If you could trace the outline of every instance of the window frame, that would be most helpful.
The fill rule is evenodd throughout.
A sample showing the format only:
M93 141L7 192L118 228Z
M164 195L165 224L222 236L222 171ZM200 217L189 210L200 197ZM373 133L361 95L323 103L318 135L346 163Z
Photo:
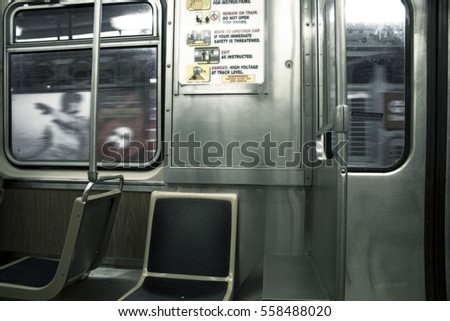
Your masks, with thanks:
M3 97L4 109L3 113L4 123L4 152L8 161L15 166L30 168L42 167L49 168L84 168L88 167L88 161L52 161L28 161L18 160L13 156L11 131L12 127L10 85L10 56L15 53L35 53L65 51L92 50L92 38L71 40L65 40L26 42L14 42L14 18L16 14L25 10L32 10L66 8L80 6L94 6L93 2L49 3L27 2L12 3L5 9L4 24L4 38L3 51L4 59L3 66L4 70L3 77ZM110 4L147 3L151 6L153 15L153 26L151 34L140 35L108 37L102 37L100 41L101 49L140 48L156 48L156 118L156 148L152 158L144 162L131 162L125 161L103 164L99 162L98 166L102 169L115 169L119 170L140 169L148 170L157 167L160 162L162 145L162 114L161 109L163 97L162 92L163 77L162 58L163 53L162 36L162 9L160 3L155 0L131 1L123 1L105 0L104 6Z
M405 8L405 25L404 62L404 75L405 79L404 84L405 111L404 134L404 147L402 156L394 163L392 165L383 167L369 166L353 166L348 161L348 171L354 173L386 173L395 171L404 165L407 161L411 152L412 122L411 124L414 105L413 107L412 98L413 93L412 91L413 81L412 77L413 71L412 72L413 49L413 37L412 30L413 32L412 10L411 3L407 0L402 0L401 2ZM349 84L347 81L347 89ZM360 84L356 84L357 88ZM347 97L349 91L347 90Z

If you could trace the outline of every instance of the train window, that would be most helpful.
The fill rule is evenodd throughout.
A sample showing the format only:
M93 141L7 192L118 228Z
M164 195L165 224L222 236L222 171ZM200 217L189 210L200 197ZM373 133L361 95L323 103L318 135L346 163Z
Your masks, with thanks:
M91 47L93 6L74 6L54 7L41 5L35 9L16 10L12 16L15 32L10 34L6 49L7 90L6 95L8 105L6 109L8 158L15 164L26 166L86 166L89 154L89 119L92 57ZM102 36L110 37L107 45L100 50L97 133L97 157L104 167L143 168L151 166L158 157L159 144L158 97L159 88L158 79L159 38L148 34L154 28L136 17L153 13L150 3L141 3L105 5ZM33 31L31 26L42 19L49 22ZM140 38L126 36L139 34ZM112 27L118 32L110 33ZM127 18L134 22L127 23Z
M70 6L59 8L48 8L29 10L22 10L15 14L13 22L14 42L28 42L51 41L86 39L92 38L93 32L93 6ZM130 36L146 35L151 34L153 30L152 7L147 3L131 3L127 4L105 4L103 8L101 37Z
M393 168L401 162L406 151L405 115L407 114L405 101L406 93L406 22L406 8L401 0L346 0L347 72L347 88L350 119L348 158L349 166L355 169L383 169Z

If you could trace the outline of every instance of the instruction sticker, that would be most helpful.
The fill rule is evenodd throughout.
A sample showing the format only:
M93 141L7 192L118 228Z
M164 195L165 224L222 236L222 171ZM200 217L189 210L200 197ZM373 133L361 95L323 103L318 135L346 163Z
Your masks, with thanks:
M255 75L230 75L228 76L223 76L223 82L226 83L251 83L255 82Z
M182 85L194 84L199 85L222 85L226 86L230 84L260 84L265 82L265 0L186 0L186 6L181 6L179 35L181 40L179 56L179 80Z
M206 10L210 9L211 5L211 1L209 0L186 0L186 9L191 11L198 10Z

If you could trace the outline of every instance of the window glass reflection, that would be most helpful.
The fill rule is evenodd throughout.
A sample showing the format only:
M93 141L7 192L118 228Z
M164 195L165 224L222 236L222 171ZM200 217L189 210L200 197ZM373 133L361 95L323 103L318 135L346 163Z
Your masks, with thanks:
M405 106L405 32L406 10L401 0L346 0L346 19L348 102L350 110L349 149L348 157L349 165L353 167L376 168L388 168L393 166L401 160L405 151L405 109L409 106Z
M88 161L89 141L89 116L91 72L91 50L77 50L75 51L57 51L41 53L16 53L10 55L10 85L11 151L14 158L22 162L42 161L51 162L71 161L75 162ZM100 58L100 71L97 134L98 159L108 165L147 164L156 154L157 136L157 58L156 47L138 48L103 49Z
M14 17L14 42L23 42L58 41L84 39L90 39L93 35L93 5L89 6L76 6L64 8L52 8L28 10L19 11ZM132 3L130 4L105 4L103 7L101 37L108 37L131 36L146 35L151 35L153 31L152 7L147 3Z

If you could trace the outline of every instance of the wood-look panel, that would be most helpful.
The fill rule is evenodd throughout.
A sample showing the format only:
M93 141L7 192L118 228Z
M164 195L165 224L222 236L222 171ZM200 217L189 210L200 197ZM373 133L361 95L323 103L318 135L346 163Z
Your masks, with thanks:
M39 190L25 190L7 189L5 191L0 214L0 249L8 251L27 252L49 254L59 254L62 249L72 207L73 201L79 194L74 191L70 192Z
M148 218L148 214L150 197L150 193L124 193L120 205L107 255L108 257L132 259L143 259L145 247L145 242Z
M61 253L74 199L82 194L78 191L25 189L7 189L0 207L0 251L6 251L30 253L37 253L49 255L57 255ZM145 245L145 238L150 193L124 193L122 198L107 255L114 258L137 259L142 259Z

